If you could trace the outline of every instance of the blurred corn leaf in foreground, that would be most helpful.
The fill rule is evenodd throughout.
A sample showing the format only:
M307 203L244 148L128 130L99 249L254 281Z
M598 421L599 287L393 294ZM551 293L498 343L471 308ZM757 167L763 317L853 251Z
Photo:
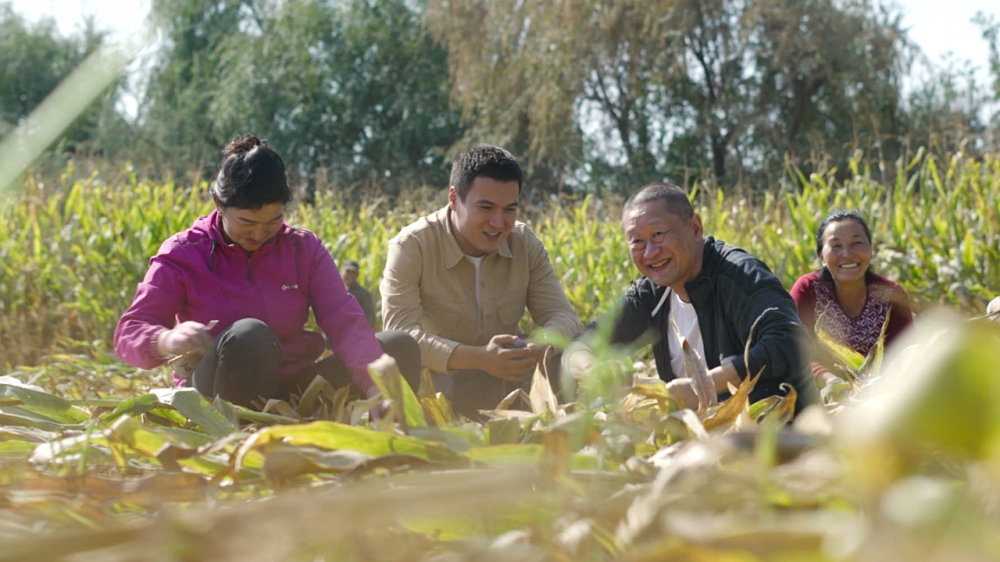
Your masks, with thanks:
M99 558L103 560L380 560L423 559L472 560L893 560L885 545L898 544L904 559L992 560L999 552L990 498L999 498L1000 378L996 374L1000 351L1000 326L937 315L925 317L887 357L881 377L835 414L813 405L787 427L793 396L747 403L753 380L747 379L729 400L698 412L677 409L661 383L638 377L603 399L554 406L538 388L533 411L494 410L484 423L427 414L450 406L427 387L417 396L389 365L372 365L392 403L382 419L351 426L301 414L294 400L286 407L306 423L287 423L288 417L246 413L235 426L220 408L187 390L157 391L124 399L96 398L68 401L10 377L0 382L0 522L0 560ZM309 411L325 416L342 397L331 391L308 393ZM379 399L351 403L367 413Z
M91 103L115 81L126 66L138 53L146 40L138 34L116 42L106 42L97 48L12 132L0 139L0 153L6 156L0 160L0 199L14 183L17 177L50 145L56 140Z
M983 321L970 322L942 309L924 318L892 347L881 380L858 395L862 403L839 419L839 436L846 450L860 459L870 458L864 465L885 477L914 468L910 461L942 454L961 459L1000 460L1000 324Z

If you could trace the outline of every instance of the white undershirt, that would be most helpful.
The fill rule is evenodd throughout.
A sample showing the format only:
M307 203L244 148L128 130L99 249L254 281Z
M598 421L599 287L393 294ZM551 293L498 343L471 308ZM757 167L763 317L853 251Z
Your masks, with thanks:
M486 256L473 257L465 254L465 258L473 264L475 269L475 291L478 314L478 323L479 335L481 336L483 332L483 318L481 292L481 283L480 281L481 269Z
M705 355L703 342L698 319L694 306L681 300L675 292L669 290L671 302L668 321L668 344L670 353L672 369L676 377L687 377L687 371L682 352L682 345L680 337L684 338L692 349L696 351L703 364L705 364Z

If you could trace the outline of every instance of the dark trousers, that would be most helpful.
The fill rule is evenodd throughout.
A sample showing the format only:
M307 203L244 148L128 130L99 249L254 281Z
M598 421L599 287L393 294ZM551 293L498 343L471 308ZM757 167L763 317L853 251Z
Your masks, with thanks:
M483 420L478 410L494 410L498 404L512 392L519 388L529 395L534 373L525 376L521 383L508 381L495 377L484 371L476 369L464 369L456 371L452 374L432 373L435 390L442 392L450 401L454 411L474 420ZM558 363L549 370L550 384L557 397L560 390ZM519 399L511 404L511 409L521 409L525 406Z
M234 323L217 337L203 359L199 363L188 384L207 397L221 396L225 400L247 407L257 398L288 399L292 392L299 393L319 374L335 388L352 384L352 377L341 359L334 354L303 368L292 381L280 379L280 372L283 361L283 351L279 340L272 330L262 321L254 319L243 319ZM419 345L408 333L400 331L388 331L375 334L384 352L395 359L403 376L415 391L419 388L421 368Z
M433 373L433 381L435 385L435 389L443 393L450 401L454 411L472 419L481 419L478 410L493 410L511 392L521 387L526 393L530 390L531 376L526 376L522 383L508 381L495 377L484 371L476 369L462 369L451 374Z

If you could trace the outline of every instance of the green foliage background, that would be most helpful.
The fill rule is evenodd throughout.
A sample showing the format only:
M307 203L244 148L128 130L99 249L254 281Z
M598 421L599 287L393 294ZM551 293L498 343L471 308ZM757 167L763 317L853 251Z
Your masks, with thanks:
M982 313L988 300L1000 293L1000 159L956 156L947 162L923 155L908 162L898 162L897 181L889 186L878 181L854 159L845 182L836 181L837 170L806 176L794 169L767 192L741 194L704 186L692 189L708 233L749 250L769 264L788 289L798 276L818 267L814 238L817 223L833 208L857 209L869 218L878 248L874 268L904 285L918 310L931 303L944 303L971 313ZM109 184L97 173L82 177L69 167L54 186L30 178L18 195L7 198L0 207L0 354L7 365L33 364L46 354L74 351L97 355L110 353L110 339L117 319L131 301L136 286L160 243L212 209L205 182L187 186L139 180L133 175ZM620 207L611 200L563 197L523 206L522 217L543 240L572 304L585 323L608 309L638 272L630 264L620 226ZM358 207L346 204L342 193L333 188L317 193L315 202L298 204L288 217L293 224L315 231L325 242L335 259L356 259L361 265L361 282L377 292L388 240L405 225L444 204L444 193L416 192L410 203L392 205L380 197Z
M849 179L848 163L859 148L875 163L912 158L921 146L942 157L996 153L1000 96L999 21L984 13L975 19L989 52L988 81L960 61L923 62L901 23L901 7L862 0L790 3L779 0L622 0L572 3L409 0L153 0L142 37L150 47L139 72L128 71L85 111L44 157L50 172L82 157L131 162L147 178L185 183L212 179L221 146L236 134L253 133L268 139L306 184L335 182L356 201L367 189L395 195L412 186L445 184L452 155L473 142L489 142L509 148L530 172L529 191L547 194L569 191L626 193L645 182L664 178L766 192L789 160L808 174L838 167L840 182ZM113 40L88 21L81 32L62 37L50 19L32 25L0 2L0 136L21 122L85 55ZM895 182L893 165L878 173L879 180Z
M990 49L993 91L975 82L969 69L936 69L906 97L901 87L914 53L894 7L859 1L708 0L525 2L386 0L153 0L152 23L163 36L134 119L125 119L116 104L132 84L125 77L86 109L0 205L0 376L0 438L0 561L34 559L178 560L473 559L778 560L997 559L999 332L995 324L923 313L880 380L781 431L791 414L791 397L745 402L748 384L722 405L702 411L678 410L661 385L626 380L639 366L612 360L579 385L576 403L557 405L544 384L532 385L530 411L500 411L485 425L453 419L446 401L423 387L416 395L390 373L372 372L390 406L385 418L368 420L373 401L356 401L318 379L302 396L259 413L204 399L191 389L169 390L165 370L137 371L113 357L112 330L160 243L212 208L206 190L221 144L236 133L253 132L272 140L305 193L288 220L320 234L334 258L360 261L362 282L377 291L387 240L402 227L443 203L449 155L471 142L497 142L513 150L530 173L522 216L543 239L571 301L585 322L606 311L634 276L619 226L619 197L646 181L668 177L689 186L709 232L765 259L786 285L817 266L813 237L817 223L831 208L855 208L869 217L879 250L873 266L906 287L919 312L937 302L977 315L1000 290L1000 168L990 104L1000 101L999 23L983 14L978 21ZM7 135L104 36L89 23L79 36L60 37L51 22L30 26L0 0L0 137Z

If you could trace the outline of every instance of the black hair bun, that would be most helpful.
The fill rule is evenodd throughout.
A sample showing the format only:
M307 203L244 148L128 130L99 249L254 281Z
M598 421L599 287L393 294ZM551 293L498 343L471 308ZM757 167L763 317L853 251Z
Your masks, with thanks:
M246 153L251 151L258 146L267 146L267 141L251 134L245 135L238 135L223 148L222 152L223 160L231 156Z

